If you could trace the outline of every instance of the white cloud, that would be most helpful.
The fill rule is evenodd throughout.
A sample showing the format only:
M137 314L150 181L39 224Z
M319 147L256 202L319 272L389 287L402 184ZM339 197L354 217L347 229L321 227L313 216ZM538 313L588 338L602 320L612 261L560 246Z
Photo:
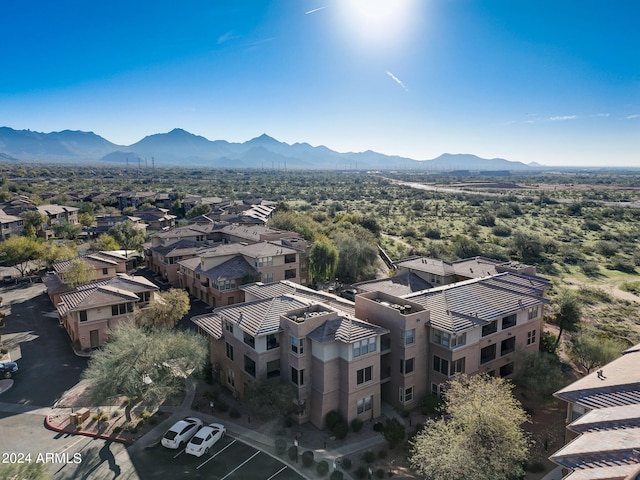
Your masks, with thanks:
M323 6L323 7L316 8L305 12L305 15L311 14L324 9L328 7L327 6Z
M394 74L387 70L386 72L389 77L391 78L406 91L408 92L408 90L407 88L400 79L395 76Z
M625 118L627 119L631 119L640 118L640 114L632 114L634 115L630 115Z
M578 118L578 116L576 115L569 115L565 116L558 116L550 117L549 120L552 121L561 121L574 120Z
M229 31L221 35L217 40L217 44L219 45L231 40L232 40L239 37L233 35L233 32Z

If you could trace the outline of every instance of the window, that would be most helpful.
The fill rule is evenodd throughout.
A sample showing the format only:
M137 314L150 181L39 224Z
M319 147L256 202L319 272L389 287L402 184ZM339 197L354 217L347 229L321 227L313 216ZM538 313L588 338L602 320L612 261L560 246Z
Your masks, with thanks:
M254 377L256 376L256 365L254 360L245 355L244 358L244 370L250 375Z
M532 331L527 332L527 339L526 344L529 345L536 343L536 330L532 330Z
M150 300L150 292L141 292L137 294L140 302L149 302Z
M265 283L269 283L273 282L273 272L267 272L262 274L262 281Z
M514 314L503 318L502 321L502 330L515 326L517 322L517 316L518 315Z
M293 367L291 367L291 381L296 385L300 386L304 384L304 370L299 370Z
M376 337L371 337L367 339L364 339L353 344L353 354L354 358L369 353L376 352Z
M285 280L292 279L296 278L297 274L297 273L296 269L292 269L288 270L285 270L284 274L285 278Z
M109 271L108 273L108 268L103 268L102 271L103 275L108 275Z
M274 349L279 347L279 338L277 334L268 334L266 339L267 345L267 350L269 350Z
M409 374L413 372L414 370L414 358L409 358L411 359L401 359L400 362L400 373L403 374Z
M440 358L439 356L434 355L433 358L433 370L447 376L449 375L449 364L448 360Z
M432 332L432 342L446 347L453 348L461 346L466 344L466 333L452 334L442 331L435 329Z
M501 342L501 356L502 356L506 355L515 351L515 336L509 337L511 338L506 339Z
M273 259L272 255L267 257L262 257L257 259L256 262L256 267L260 267L271 266L273 265Z
M246 332L243 332L243 337L244 343L251 347L255 349L255 337Z
M285 257L284 262L285 264L294 263L296 262L296 254L286 254Z
M133 303L124 303L126 304L112 305L112 316L121 315L133 312Z
M412 401L413 401L413 386L409 387L405 387L407 388L400 387L399 390L399 399L401 403L408 403Z
M281 360L277 359L272 361L267 362L267 379L275 378L280 377L280 361Z
M228 280L217 280L215 284L215 288L219 291L225 291L232 290L236 288L236 281L227 279Z
M233 334L234 330L234 327L232 322L228 320L224 319L226 320L223 320L224 329L229 332Z
M482 327L482 337L492 334L496 332L497 332L497 320L495 320L490 323Z
M368 382L372 380L372 366L368 366L367 368L361 369L357 371L357 385L361 385L362 384Z
M415 340L415 329L410 329L412 330L401 331L401 342L405 345L409 345L414 344Z
M514 370L514 363L512 362L500 367L500 377L504 377L512 374Z
M440 384L432 383L431 388L431 394L436 396L441 395L442 395L444 391L444 387L439 385Z
M228 368L227 371L227 383L232 386L235 386L235 376L234 371L232 368Z
M229 296L227 299L227 305L233 305L234 303L234 298L233 296Z
M527 309L528 310L528 319L530 320L538 317L539 315L539 311L540 307L538 306Z
M357 414L360 414L366 411L368 411L372 409L372 396L369 396L359 400L357 402Z
M480 364L486 363L495 359L496 357L496 344L493 344L488 346L481 349L481 355Z
M87 311L85 310L83 310L79 312L79 316L80 322L86 322L87 320Z
M291 336L291 351L296 354L301 355L304 353L304 338L298 338Z
M233 361L234 357L234 350L232 345L226 342L226 357Z
M451 372L450 370L451 375L461 374L465 373L465 357L455 360L453 360L451 364Z

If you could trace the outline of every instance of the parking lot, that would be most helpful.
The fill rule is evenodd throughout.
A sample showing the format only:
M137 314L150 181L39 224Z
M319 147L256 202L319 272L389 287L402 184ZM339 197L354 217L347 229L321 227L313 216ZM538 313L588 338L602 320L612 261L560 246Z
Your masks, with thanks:
M200 478L224 480L241 480L245 479L260 480L300 480L305 479L294 470L273 457L227 435L214 445L209 453L199 457L186 454L184 449L171 450L158 445L133 454L132 460L141 479L189 478Z

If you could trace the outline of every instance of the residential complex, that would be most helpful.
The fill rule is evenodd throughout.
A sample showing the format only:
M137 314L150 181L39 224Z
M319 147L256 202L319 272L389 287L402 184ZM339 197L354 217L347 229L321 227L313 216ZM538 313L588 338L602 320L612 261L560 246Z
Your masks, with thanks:
M212 312L192 319L209 340L216 378L241 398L247 382L279 376L295 385L300 412L296 419L299 423L308 421L322 429L327 411L337 410L349 421L355 418L367 419L379 416L381 401L386 401L400 409L413 409L426 394L440 394L446 381L457 373L510 376L514 370L516 349L538 349L545 300L542 295L549 282L535 275L535 271L522 269L528 274L501 272L409 293L401 285L398 296L386 291L369 290L357 295L354 303L327 293L318 292L288 281L249 284L241 287L247 303L217 308Z
M640 343L624 351L621 357L555 393L556 397L567 402L567 416L566 445L549 458L562 467L566 480L635 480L640 478Z

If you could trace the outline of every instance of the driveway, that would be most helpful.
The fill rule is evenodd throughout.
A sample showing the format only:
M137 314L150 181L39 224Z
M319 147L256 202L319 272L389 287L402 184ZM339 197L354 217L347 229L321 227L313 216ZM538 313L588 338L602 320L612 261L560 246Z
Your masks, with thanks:
M75 356L71 347L69 336L53 314L54 308L42 283L18 283L20 284L0 288L0 296L3 300L3 309L7 314L5 325L1 332L4 342L9 344L12 359L18 363L20 369L14 380L14 386L0 397L1 402L40 406L52 406L60 397L62 393L76 384L87 365L87 359Z

